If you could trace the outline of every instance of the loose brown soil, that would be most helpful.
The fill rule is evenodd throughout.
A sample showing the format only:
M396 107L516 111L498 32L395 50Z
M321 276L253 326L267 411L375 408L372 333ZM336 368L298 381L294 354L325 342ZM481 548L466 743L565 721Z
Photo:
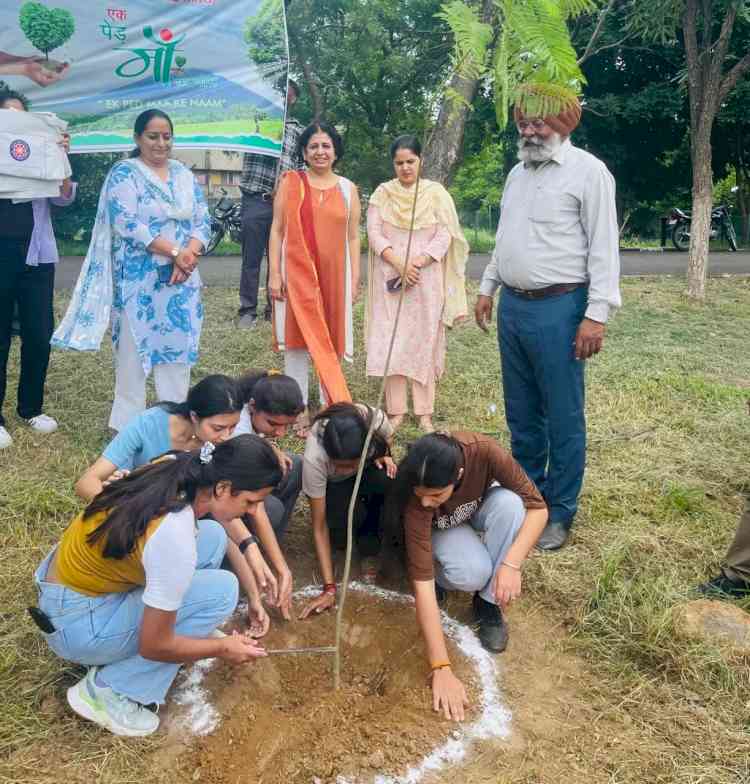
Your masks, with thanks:
M433 712L421 643L412 606L354 591L349 593L342 673L342 687L337 693L332 690L332 655L275 655L248 667L233 667L220 663L207 673L203 684L223 719L212 735L195 739L177 759L178 780L225 784L311 784L316 778L327 784L339 776L368 781L376 774L402 774L447 739L456 727ZM267 649L330 645L334 638L334 615L329 613L314 619L276 626L265 642ZM465 681L477 705L472 664L449 642L456 673Z

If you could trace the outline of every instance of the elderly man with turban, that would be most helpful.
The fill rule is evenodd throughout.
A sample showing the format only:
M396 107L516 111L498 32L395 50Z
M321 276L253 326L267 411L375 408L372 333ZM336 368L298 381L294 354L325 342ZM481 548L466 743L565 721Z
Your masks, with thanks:
M584 361L602 349L608 315L620 305L618 234L614 179L603 162L572 144L569 137L580 121L582 107L573 99L556 116L528 117L516 105L514 117L519 134L517 164L506 179L494 252L483 276L474 312L477 322L486 332L495 291L502 286L497 314L506 418L511 434L512 453L543 494L549 508L549 521L538 542L539 549L556 550L565 544L576 513L585 465Z

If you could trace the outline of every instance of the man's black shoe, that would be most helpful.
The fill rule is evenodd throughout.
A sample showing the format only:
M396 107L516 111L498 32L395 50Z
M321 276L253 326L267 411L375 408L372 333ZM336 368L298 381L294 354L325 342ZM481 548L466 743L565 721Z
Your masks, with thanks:
M483 647L493 653L500 653L506 649L508 641L508 631L500 609L496 604L485 601L478 593L474 595L473 606L475 617L479 623L478 636Z
M699 593L710 598L729 598L740 599L750 597L750 583L743 581L733 580L729 578L722 572L718 576L707 582L698 586L695 590Z
M268 309L264 310L263 317L265 321L269 321L269 323L272 319L272 312L270 308L266 308Z
M561 523L548 523L535 545L537 549L549 551L557 550L564 546L567 541L569 534L569 529Z

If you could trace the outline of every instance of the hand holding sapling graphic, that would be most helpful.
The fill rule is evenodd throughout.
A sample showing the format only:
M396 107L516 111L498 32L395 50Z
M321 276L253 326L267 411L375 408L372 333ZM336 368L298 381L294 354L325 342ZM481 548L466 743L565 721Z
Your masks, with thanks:
M35 58L15 56L0 50L0 75L20 75L25 76L40 86L45 87L57 81L67 73L70 67L68 63L63 63L53 60L45 60L41 58Z
M33 46L43 53L44 57L26 57L13 55L0 51L0 74L16 74L25 76L39 85L44 87L57 81L65 75L70 67L68 63L49 59L49 52L65 44L71 37L75 30L74 18L70 12L61 8L49 8L41 3L30 0L20 8L19 21L20 28Z

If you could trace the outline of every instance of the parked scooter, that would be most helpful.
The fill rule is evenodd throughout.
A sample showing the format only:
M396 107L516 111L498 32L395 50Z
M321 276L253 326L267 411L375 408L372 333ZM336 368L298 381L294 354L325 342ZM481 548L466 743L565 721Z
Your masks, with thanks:
M730 250L737 251L738 247L737 238L728 206L720 205L712 209L711 220L710 239L715 239L723 236L727 241ZM673 208L667 221L667 226L671 228L671 236L674 247L680 251L688 250L690 242L691 214L678 208Z
M234 242L242 243L242 227L241 204L228 198L226 189L220 188L222 196L211 211L211 235L204 255L210 255L215 249L227 233Z

